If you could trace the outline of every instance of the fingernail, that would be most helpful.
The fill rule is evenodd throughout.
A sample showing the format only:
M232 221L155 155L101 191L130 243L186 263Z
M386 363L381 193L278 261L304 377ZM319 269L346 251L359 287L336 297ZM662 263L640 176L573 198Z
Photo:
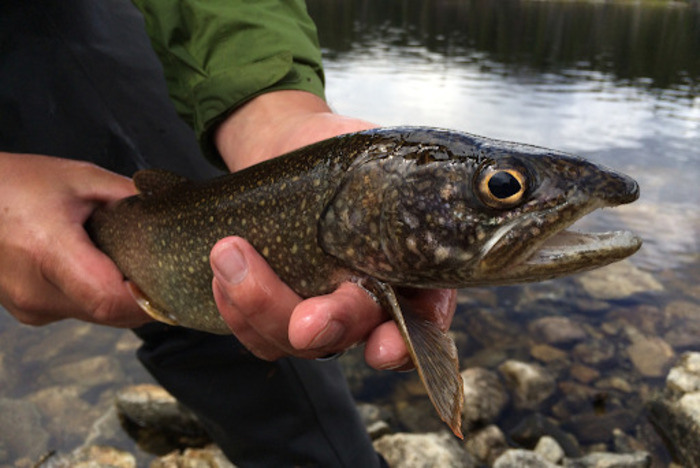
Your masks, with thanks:
M318 349L334 345L342 338L345 332L345 326L341 323L335 320L331 320L322 331L317 334L311 341L308 346L308 349Z
M242 282L248 274L248 264L243 254L239 248L232 244L227 244L217 252L217 255L212 257L212 264L215 275L222 281L227 283L236 285Z
M383 370L405 372L410 372L413 370L412 363L410 357L405 357L404 359L397 362L393 362L387 363L379 367L379 370Z

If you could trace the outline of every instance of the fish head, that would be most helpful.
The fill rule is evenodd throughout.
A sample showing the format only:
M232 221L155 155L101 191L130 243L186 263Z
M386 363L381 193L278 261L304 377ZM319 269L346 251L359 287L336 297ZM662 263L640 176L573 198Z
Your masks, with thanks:
M640 248L641 240L629 232L579 233L567 230L576 220L597 209L633 202L640 195L637 183L628 176L573 155L542 148L467 135L430 157L407 158L385 190L382 199L382 247L392 273L386 276L407 285L423 287L458 287L538 281L592 269L627 257Z

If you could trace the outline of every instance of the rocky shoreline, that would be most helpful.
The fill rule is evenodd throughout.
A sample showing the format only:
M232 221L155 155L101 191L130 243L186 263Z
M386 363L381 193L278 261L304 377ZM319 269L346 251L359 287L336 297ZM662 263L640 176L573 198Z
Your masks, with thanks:
M430 466L633 467L700 466L700 455L694 442L700 439L700 350L700 287L689 279L696 275L676 268L652 277L627 261L616 265L563 281L508 288L478 288L459 292L460 310L451 329L460 352L465 385L464 442L454 438L437 418L415 374L376 373L365 366L360 349L347 354L340 360L376 447L394 467ZM0 383L0 468L141 466L160 467L232 467L207 440L194 419L160 388L141 385L152 381L133 357L139 342L131 333L82 323L68 322L37 329L9 323L0 328Z

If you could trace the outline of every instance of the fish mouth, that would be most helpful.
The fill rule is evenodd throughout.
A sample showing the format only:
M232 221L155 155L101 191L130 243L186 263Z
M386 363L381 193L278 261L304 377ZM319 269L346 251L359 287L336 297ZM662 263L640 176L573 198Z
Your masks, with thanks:
M566 226L562 226L547 236L543 236L537 241L533 241L528 249L511 258L508 266L502 265L498 272L494 271L487 274L498 283L506 284L544 280L591 270L623 259L635 253L642 246L642 240L630 231L621 230L604 232L581 232L569 228L573 221ZM521 220L516 226L505 227L504 231L521 231L517 225L529 224Z

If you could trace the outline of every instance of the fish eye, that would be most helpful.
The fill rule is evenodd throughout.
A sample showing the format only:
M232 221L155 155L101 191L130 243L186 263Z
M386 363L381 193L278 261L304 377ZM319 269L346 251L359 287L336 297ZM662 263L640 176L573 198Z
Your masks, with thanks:
M481 171L478 176L478 182L477 187L480 198L488 207L499 209L506 209L518 205L523 199L527 188L526 177L521 171L513 168L497 169L490 167Z

